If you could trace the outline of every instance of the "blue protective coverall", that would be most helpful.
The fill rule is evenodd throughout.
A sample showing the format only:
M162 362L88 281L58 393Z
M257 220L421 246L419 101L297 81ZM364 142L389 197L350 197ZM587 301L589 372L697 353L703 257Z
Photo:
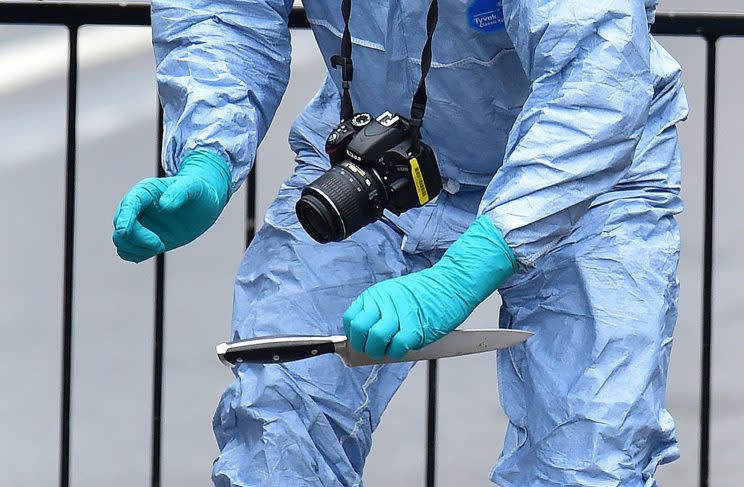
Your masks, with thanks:
M288 140L297 156L295 173L281 187L240 267L235 286L232 339L274 334L343 334L341 315L355 297L374 282L429 267L481 213L491 218L518 259L521 270L502 286L501 326L531 330L537 334L525 344L501 352L498 357L500 396L510 423L501 455L490 476L500 486L653 486L655 467L678 457L674 424L664 405L666 375L677 309L679 237L674 217L681 209L679 156L676 125L688 113L678 65L649 34L657 0L441 0L422 138L435 149L446 188L434 202L391 218L406 236L377 221L342 242L322 245L311 240L299 225L293 209L301 188L330 167L322 146L339 117L340 72L330 68L321 89L295 121ZM291 41L287 24L291 0L152 0L152 20L160 96L165 112L164 164L173 175L184 155L195 148L215 151L229 162L235 188L247 175L288 82ZM348 369L334 356L280 365L240 365L213 418L221 454L214 464L213 477L216 486L359 486L372 434L386 405L409 371L410 363ZM355 74L351 92L356 109L377 115L387 110L407 115L419 79L427 0L354 0L351 18ZM325 61L338 52L343 25L339 0L307 0L305 8Z

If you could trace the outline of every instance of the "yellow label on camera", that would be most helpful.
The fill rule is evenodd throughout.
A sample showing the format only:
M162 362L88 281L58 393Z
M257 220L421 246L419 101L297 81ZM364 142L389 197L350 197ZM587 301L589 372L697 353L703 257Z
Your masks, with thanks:
M411 158L410 162L412 173L413 180L416 190L420 204L423 205L429 201L429 196L427 191L422 173L418 162L416 158Z

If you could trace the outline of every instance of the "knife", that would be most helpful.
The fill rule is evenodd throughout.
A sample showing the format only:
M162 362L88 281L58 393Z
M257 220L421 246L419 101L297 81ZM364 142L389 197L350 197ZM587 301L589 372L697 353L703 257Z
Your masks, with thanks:
M354 350L343 335L333 336L269 336L219 344L216 349L218 357L224 365L231 367L244 363L264 364L289 362L326 354L338 354L348 367L388 363L427 360L460 356L491 351L507 347L527 340L533 333L521 330L503 329L471 329L467 330L456 330L433 343L418 350L411 350L400 360L387 357L377 359Z

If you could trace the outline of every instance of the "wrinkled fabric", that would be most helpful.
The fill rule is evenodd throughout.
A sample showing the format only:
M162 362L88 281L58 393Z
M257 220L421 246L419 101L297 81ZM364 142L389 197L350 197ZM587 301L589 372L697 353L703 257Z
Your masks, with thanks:
M238 188L249 172L259 142L264 137L288 83L290 52L290 40L287 19L293 0L152 0L151 5L151 19L159 96L163 109L164 131L162 154L164 166L169 175L175 174L184 155L197 149L213 151L229 162L232 170L234 190Z
M490 476L500 486L658 486L653 477L656 467L679 457L674 422L664 407L664 393L677 309L678 287L676 275L679 233L670 211L654 197L614 201L589 210L573 233L540 260L531 272L515 276L500 290L503 301L499 326L536 332L527 345L518 345L498 354L499 392L509 423L502 456Z
M428 104L422 135L435 150L446 189L434 202L391 218L396 228L377 221L342 243L323 245L311 242L298 225L293 208L301 187L329 167L322 144L339 117L340 71L331 69L318 94L298 117L288 139L297 156L296 174L283 186L252 246L248 249L236 279L233 338L283 333L342 333L341 313L358 294L375 282L429 267L480 215L486 215L501 232L520 264L520 271L503 288L502 326L533 330L536 337L499 355L501 397L510 425L503 452L490 477L502 487L571 485L651 487L656 466L678 456L673 423L664 406L664 387L676 310L676 264L679 242L673 215L681 211L679 157L676 126L688 113L678 65L647 32L657 6L655 0L508 0L476 1L440 0L440 20L434 37L432 68L427 82ZM201 146L229 160L235 186L245 178L287 83L290 49L286 20L292 2L271 0L153 0L153 30L161 100L165 111L164 163L172 175L184 153ZM333 356L279 366L240 366L215 415L215 431L222 451L213 468L216 486L358 485L371 435L386 404L407 373L407 366L346 369ZM378 114L389 109L407 116L419 78L428 1L386 1L353 3L351 21L355 74L351 92L356 110ZM339 1L319 0L304 6L326 64L339 50L343 25Z
M237 378L224 394L214 418L214 429L221 452L213 467L213 481L217 487L240 486L292 487L297 486L360 486L364 461L371 447L371 436L387 404L412 367L410 363L347 368L338 356L320 356L314 359L271 365L242 365L234 369ZM402 237L385 223L377 222L364 228L344 241L322 245L311 239L297 221L294 208L302 187L320 175L322 169L300 161L295 175L283 185L277 198L267 213L266 221L246 253L236 279L232 339L284 334L341 335L343 331L341 316L346 306L360 293L375 282L427 268L438 254L407 254L400 249Z

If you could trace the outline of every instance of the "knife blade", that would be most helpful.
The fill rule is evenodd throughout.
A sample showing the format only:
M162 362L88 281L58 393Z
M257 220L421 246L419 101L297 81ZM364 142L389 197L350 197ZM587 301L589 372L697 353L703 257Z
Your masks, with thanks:
M459 356L485 352L508 347L526 340L534 334L528 331L505 329L471 329L467 330L456 330L435 342L418 350L411 350L400 360L387 357L375 358L354 350L343 335L331 336L269 336L218 344L217 354L221 362L227 366L231 367L244 363L255 363L259 364L280 363L310 358L320 355L334 353L340 356L348 367L399 362L427 360Z

